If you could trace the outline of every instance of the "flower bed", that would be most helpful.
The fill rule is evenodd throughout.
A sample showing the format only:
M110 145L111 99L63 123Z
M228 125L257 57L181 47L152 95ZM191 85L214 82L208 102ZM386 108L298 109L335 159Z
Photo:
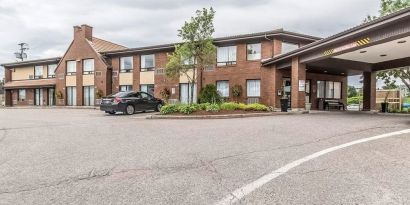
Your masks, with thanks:
M208 104L210 103L198 104L187 105L179 104L172 104L163 106L160 113L163 115L213 115L236 114L242 114L260 112L268 112L268 107L264 105L260 104L247 104L237 103L227 102L229 103L215 104Z

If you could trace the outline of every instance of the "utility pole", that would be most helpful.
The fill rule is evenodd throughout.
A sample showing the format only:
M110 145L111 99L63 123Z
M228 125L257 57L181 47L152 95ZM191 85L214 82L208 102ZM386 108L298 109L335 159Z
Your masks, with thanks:
M18 44L20 47L19 52L14 53L17 59L21 60L22 61L27 58L27 53L24 52L27 50L29 50L28 46L30 46L26 43L20 43Z

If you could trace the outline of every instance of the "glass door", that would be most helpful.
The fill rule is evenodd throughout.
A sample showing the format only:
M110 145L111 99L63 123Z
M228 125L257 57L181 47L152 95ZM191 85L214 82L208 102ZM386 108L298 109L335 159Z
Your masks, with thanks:
M67 105L70 106L76 106L76 87L69 87L65 88L67 89Z
M306 80L305 85L305 94L306 92L305 101L307 103L311 103L311 97L310 95L311 91L310 86L311 88L310 84L311 86L311 80Z
M37 88L36 90L35 88L35 100L34 104L37 106L42 106L43 104L43 90L41 88Z
M55 98L55 89L53 88L48 88L48 104L49 106L53 106L56 104L55 101L56 103Z
M283 78L283 81L284 91L283 95L287 96L288 100L288 108L291 108L291 79L289 78Z

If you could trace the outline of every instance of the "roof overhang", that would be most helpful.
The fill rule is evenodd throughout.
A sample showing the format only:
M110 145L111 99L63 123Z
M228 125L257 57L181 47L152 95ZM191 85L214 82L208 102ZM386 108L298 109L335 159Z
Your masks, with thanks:
M5 89L9 89L26 88L48 87L54 87L56 84L56 79L54 78L51 78L47 79L43 79L25 80L17 80L5 83L4 86Z
M9 63L2 64L0 65L6 68L10 68L26 66L42 64L57 63L60 61L61 57L55 57L53 58L39 59L35 60L25 61Z
M277 56L262 62L262 66L269 66L275 64L277 68L289 63L293 57L298 57L300 62L308 64L313 63L327 59L332 59L336 58L353 61L351 63L358 62L372 64L374 62L361 61L358 59L340 57L341 55L378 45L390 42L410 36L410 8L408 8L392 14L358 26L335 35L307 45L291 52ZM398 59L405 56L400 56L398 55L394 58ZM333 62L338 60L329 60Z

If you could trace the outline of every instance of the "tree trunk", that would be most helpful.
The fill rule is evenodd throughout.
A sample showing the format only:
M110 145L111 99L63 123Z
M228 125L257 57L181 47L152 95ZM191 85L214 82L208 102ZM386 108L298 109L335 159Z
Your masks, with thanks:
M196 70L194 67L193 72L192 81L190 86L191 88L191 92L190 90L191 95L189 97L190 105L193 103L194 95L193 96L194 92L194 88L196 80Z

